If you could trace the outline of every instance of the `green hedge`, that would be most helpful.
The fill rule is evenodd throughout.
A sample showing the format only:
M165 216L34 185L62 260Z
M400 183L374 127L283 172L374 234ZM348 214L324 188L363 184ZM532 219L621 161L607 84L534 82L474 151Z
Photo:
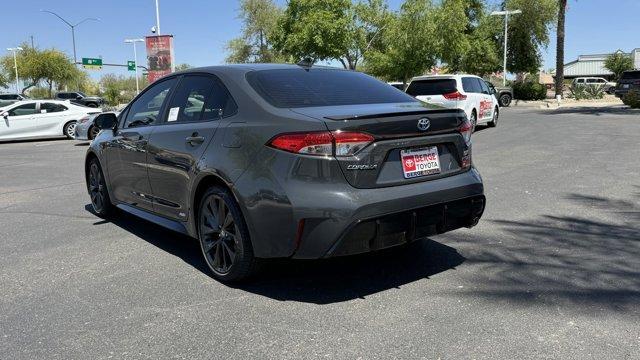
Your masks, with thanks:
M634 90L630 90L622 99L624 104L629 106L632 108L640 108L640 93Z
M521 82L514 82L513 85L514 98L520 100L541 100L546 99L547 90L545 85L532 81L525 81Z

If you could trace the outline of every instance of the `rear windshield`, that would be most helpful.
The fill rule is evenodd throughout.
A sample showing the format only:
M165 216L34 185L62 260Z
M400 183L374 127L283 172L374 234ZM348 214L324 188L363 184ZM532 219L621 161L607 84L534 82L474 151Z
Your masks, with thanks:
M247 79L251 86L267 101L273 106L281 108L295 108L321 106L354 105L365 104L413 102L417 100L390 86L367 75L358 72L327 69L282 69L254 71L247 74Z
M410 96L439 95L454 92L456 91L456 83L455 79L431 79L427 80L418 80L412 81L406 91Z
M621 79L640 79L640 71L626 71L622 73Z

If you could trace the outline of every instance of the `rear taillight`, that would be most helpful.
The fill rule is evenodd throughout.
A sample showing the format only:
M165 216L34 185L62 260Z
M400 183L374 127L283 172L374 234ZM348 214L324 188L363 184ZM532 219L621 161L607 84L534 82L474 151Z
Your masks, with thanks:
M80 119L79 118L79 123L84 123L88 121L90 117L88 114L87 116L85 116Z
M458 130L462 136L467 146L466 149L464 149L461 160L461 169L468 169L471 165L472 161L471 144L471 136L473 128L471 123L468 119L464 119L466 120L459 126Z
M295 133L288 133L279 135L272 139L267 145L285 151L301 154L323 156L350 156L355 154L375 140L371 135L364 133L335 131L333 132L325 131L319 132Z
M463 94L462 94L458 91L454 91L454 92L443 94L443 97L449 100L458 100L456 101L466 100L467 98L467 96Z

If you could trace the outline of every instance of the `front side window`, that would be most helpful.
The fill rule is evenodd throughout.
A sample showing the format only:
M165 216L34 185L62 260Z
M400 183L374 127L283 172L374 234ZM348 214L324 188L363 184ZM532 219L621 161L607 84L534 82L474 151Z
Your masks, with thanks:
M61 104L51 103L41 103L40 109L42 113L50 113L61 112L67 110L67 109L68 108Z
M153 85L131 104L124 122L123 128L127 128L150 125L156 123L163 105L171 89L177 81L177 78L172 78Z
M235 103L224 86L216 79L210 76L201 75L191 76L188 75L183 78L177 88L168 108L167 122L187 122L213 120L233 114L236 109Z
M34 103L30 103L28 104L24 104L16 107L10 110L9 111L9 116L16 116L31 115L36 113L36 104Z
M374 78L359 72L333 69L313 68L308 69L302 68L278 69L253 71L246 75L247 81L260 96L272 105L279 108L296 108L322 106L355 105L385 103L418 102L413 98Z
M587 83L596 83L599 82L595 79L587 79Z
M477 79L479 84L481 88L481 92L485 94L491 94L491 92L487 84L484 80L478 79Z

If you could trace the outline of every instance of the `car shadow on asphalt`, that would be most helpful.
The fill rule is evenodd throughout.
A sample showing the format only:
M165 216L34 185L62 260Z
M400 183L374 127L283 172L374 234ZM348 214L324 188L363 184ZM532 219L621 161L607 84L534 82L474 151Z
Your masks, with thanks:
M455 291L474 298L482 297L497 301L507 301L511 304L580 304L594 311L610 308L615 310L636 312L640 303L640 204L640 191L626 199L617 199L573 193L566 196L565 200L580 205L583 211L565 216L546 215L531 219L515 220L509 219L487 220L503 234L498 247L495 240L472 234L465 240L455 241L458 246L474 246L474 251L465 251L466 265L476 269L465 275L465 280L475 285L473 290ZM609 214L606 218L598 214Z
M319 260L299 260L283 259L262 261L257 275L245 282L228 286L281 301L295 301L319 304L326 304L347 301L395 288L423 279L427 279L439 273L454 269L466 260L456 249L426 238L402 246L367 254ZM161 227L123 212L118 212L108 221L159 248L179 258L196 269L211 277L210 271L205 263L197 240ZM85 209L93 214L91 206L86 204ZM94 225L104 224L108 220L99 220Z
M548 111L541 111L540 114L547 115L565 115L569 114L590 115L600 116L609 115L640 115L640 109L632 109L626 106L604 106L600 107L594 106L596 107L562 107L554 110Z

